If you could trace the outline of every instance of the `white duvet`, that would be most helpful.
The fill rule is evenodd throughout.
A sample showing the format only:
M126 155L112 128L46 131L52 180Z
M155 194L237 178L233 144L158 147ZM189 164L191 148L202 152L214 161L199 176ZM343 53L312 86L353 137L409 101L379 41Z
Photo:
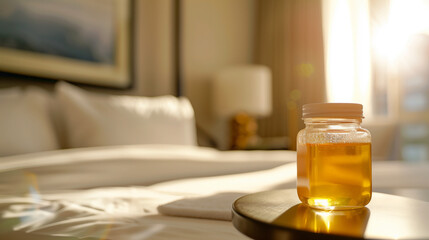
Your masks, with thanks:
M207 148L184 146L152 145L140 145L64 150L0 158L0 208L1 214L0 239L63 239L77 238L100 239L247 239L229 223L231 203L237 198L247 193L280 188L294 188L296 176L296 154L291 151L239 151L223 152ZM375 162L373 166L374 190L389 191L413 197L411 189L429 189L429 166L425 164L416 166L397 162Z

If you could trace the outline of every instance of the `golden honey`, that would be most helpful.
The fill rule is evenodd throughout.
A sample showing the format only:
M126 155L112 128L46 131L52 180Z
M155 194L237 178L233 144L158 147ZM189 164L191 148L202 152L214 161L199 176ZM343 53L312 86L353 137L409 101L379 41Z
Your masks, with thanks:
M350 209L362 207L369 203L372 191L371 176L371 142L341 143L306 143L304 141L298 144L298 156L297 163L298 167L297 178L297 189L299 198L303 203L315 208L335 210L342 209Z
M302 111L303 119L306 127L299 132L297 138L297 192L300 199L303 203L313 208L328 210L340 210L360 208L368 204L371 198L372 190L371 149L371 135L369 131L361 127L363 116L363 105L355 103L315 103L304 105Z

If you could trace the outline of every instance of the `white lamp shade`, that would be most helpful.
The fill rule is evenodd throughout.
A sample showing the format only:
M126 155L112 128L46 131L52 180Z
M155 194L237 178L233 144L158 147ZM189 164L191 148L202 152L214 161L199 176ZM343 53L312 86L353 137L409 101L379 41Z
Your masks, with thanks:
M254 116L266 116L270 114L272 110L271 87L271 72L269 68L261 65L245 65L226 69L220 72L215 76L212 88L213 104L214 113L218 116L227 117L233 116L239 112L245 112Z

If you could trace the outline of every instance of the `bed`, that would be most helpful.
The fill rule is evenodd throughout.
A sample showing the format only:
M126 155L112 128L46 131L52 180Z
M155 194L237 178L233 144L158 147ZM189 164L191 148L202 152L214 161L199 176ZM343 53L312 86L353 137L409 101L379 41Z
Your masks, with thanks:
M231 206L234 200L248 193L277 189L294 188L296 176L296 154L292 151L222 151L196 145L193 111L188 100L171 97L151 99L135 97L108 97L85 92L73 86L63 83L56 88L55 101L50 101L40 90L31 89L23 91L14 89L4 90L0 97L0 109L8 104L16 104L18 98L22 100L7 116L14 118L16 123L3 128L4 133L0 146L3 155L0 159L0 239L215 239L248 239L231 225ZM411 164L398 161L373 162L373 180L374 190L413 198L423 201L429 201L429 163ZM23 123L24 132L18 132L12 127L20 124L17 117L30 116L30 108L32 121ZM0 123L5 124L12 121L3 115ZM123 131L117 132L117 124L123 125ZM17 139L20 134L25 138ZM26 108L25 104L34 104ZM7 137L8 132L14 133Z

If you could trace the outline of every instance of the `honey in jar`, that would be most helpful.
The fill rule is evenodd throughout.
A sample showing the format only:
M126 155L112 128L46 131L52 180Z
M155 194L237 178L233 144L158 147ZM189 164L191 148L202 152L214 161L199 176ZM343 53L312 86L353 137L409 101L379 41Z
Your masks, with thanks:
M372 191L371 154L371 137L369 131L360 126L363 117L361 104L343 103L319 103L303 105L303 117L306 127L298 133L297 142L297 192L300 199L304 204L314 208L329 210L339 210L360 208L368 204L371 198Z

